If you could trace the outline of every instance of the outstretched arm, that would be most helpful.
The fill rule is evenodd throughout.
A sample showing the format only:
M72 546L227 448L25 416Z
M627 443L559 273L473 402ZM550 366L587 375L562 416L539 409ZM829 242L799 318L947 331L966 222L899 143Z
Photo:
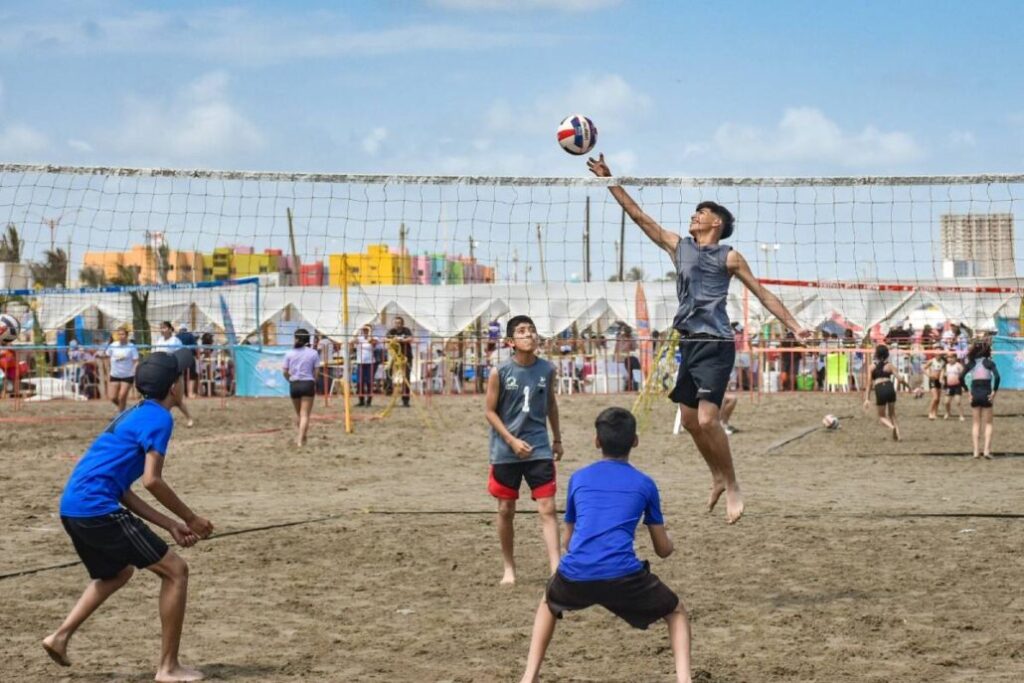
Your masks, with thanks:
M738 252L732 249L727 256L727 267L730 273L740 279L750 292L755 295L766 308L800 339L805 339L810 337L812 333L802 327L788 310L778 297L761 285L750 269L746 259Z
M639 206L621 186L613 186L608 188L612 195L630 217L653 242L674 258L676 248L681 238L678 234L665 230L639 207ZM587 163L588 169L598 177L612 177L611 172L602 154L596 159L590 158Z

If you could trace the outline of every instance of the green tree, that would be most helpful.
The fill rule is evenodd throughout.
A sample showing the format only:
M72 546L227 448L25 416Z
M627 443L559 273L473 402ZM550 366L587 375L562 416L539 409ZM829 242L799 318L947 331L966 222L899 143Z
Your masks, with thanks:
M79 277L80 281L85 287L94 288L98 288L103 287L109 284L105 274L102 269L92 266L88 266L79 271Z
M151 341L151 332L148 317L148 305L149 291L129 290L132 308L134 337L137 345L149 347ZM140 277L139 268L134 266L128 267L118 264L118 275L110 280L110 284L127 287L137 287L140 283Z
M633 266L626 272L624 279L628 282L643 282L646 276L644 270L638 266Z
M42 261L29 263L29 268L33 279L36 283L44 288L61 287L66 286L68 255L61 247L50 250L46 250Z
M6 227L6 234L0 237L0 262L13 263L20 263L24 243L21 239L17 228L14 223L8 223Z

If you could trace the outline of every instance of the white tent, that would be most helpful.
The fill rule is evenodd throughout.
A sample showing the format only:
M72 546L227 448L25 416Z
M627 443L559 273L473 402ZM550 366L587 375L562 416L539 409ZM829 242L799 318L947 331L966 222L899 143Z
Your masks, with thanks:
M595 324L602 327L619 320L636 327L636 283L628 282L521 284L510 283L434 286L352 286L349 291L349 323L346 330L342 316L342 293L339 288L257 287L250 285L228 286L199 289L156 289L149 291L148 318L154 326L164 319L179 324L196 320L200 329L208 325L224 331L226 311L240 339L255 332L264 324L282 319L301 320L330 336L342 338L362 325L401 313L412 326L435 337L448 338L470 328L478 318L483 322L520 313L530 314L543 336L555 335L575 324L582 329ZM998 316L1016 316L1020 305L1022 280L1006 280L952 287L942 283L922 283L834 285L807 283L767 284L767 289L776 295L805 327L814 328L838 316L866 330L878 323L884 328L906 320L914 311L932 306L950 321L963 323L972 329L992 329ZM131 301L126 293L67 290L37 297L37 310L43 329L54 329L86 311L99 310L112 323L131 323ZM652 330L668 330L677 307L675 282L643 283ZM734 278L729 293L728 312L732 321L758 326L774 319L764 306Z

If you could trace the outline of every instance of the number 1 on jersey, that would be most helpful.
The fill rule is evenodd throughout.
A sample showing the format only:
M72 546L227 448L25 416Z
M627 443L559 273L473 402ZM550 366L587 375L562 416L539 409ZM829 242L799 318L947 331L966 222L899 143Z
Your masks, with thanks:
M524 386L523 391L524 397L522 411L524 413L528 413L530 409L530 390L529 386Z

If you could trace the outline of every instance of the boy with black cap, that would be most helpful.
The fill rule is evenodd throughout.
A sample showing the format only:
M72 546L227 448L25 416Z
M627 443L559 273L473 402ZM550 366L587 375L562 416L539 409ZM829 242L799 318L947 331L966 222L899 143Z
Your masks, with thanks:
M681 360L675 387L668 397L680 405L681 420L710 469L713 480L706 510L712 510L723 493L726 497L726 518L729 524L738 522L745 508L733 466L729 441L722 425L720 412L735 359L735 343L727 312L727 300L731 277L736 276L760 301L764 307L800 339L808 338L812 333L804 330L779 299L760 283L741 254L721 242L733 234L734 217L728 209L712 201L700 201L691 217L687 238L666 230L642 210L621 186L609 185L609 192L652 242L670 254L676 271L678 307L672 326L680 333ZM612 177L603 155L588 160L588 169L598 177Z
M603 606L635 628L646 630L652 624L663 618L667 625L679 683L690 682L690 628L685 610L677 595L650 571L649 563L639 561L634 548L636 528L641 521L648 527L654 550L659 557L666 558L674 552L674 546L665 529L658 489L652 478L630 465L629 454L638 444L636 418L625 408L611 407L601 412L595 422L595 444L602 452L602 459L575 472L570 478L565 513L567 551L550 581L535 616L527 664L520 683L535 683L558 619L566 611L582 610L594 605Z
M57 664L71 666L66 652L71 636L100 605L130 579L135 567L148 569L161 577L159 604L162 632L161 657L155 681L193 681L202 679L202 672L182 666L177 657L186 604L188 564L143 522L142 518L168 531L179 546L188 547L213 533L212 522L195 514L162 478L164 460L173 428L170 410L182 400L179 378L192 361L191 350L182 349L173 353L153 353L138 365L134 384L144 400L117 416L97 438L77 464L66 485L60 503L61 520L92 580L59 628L43 640L43 648ZM183 522L176 521L146 503L129 488L141 476L147 491Z

